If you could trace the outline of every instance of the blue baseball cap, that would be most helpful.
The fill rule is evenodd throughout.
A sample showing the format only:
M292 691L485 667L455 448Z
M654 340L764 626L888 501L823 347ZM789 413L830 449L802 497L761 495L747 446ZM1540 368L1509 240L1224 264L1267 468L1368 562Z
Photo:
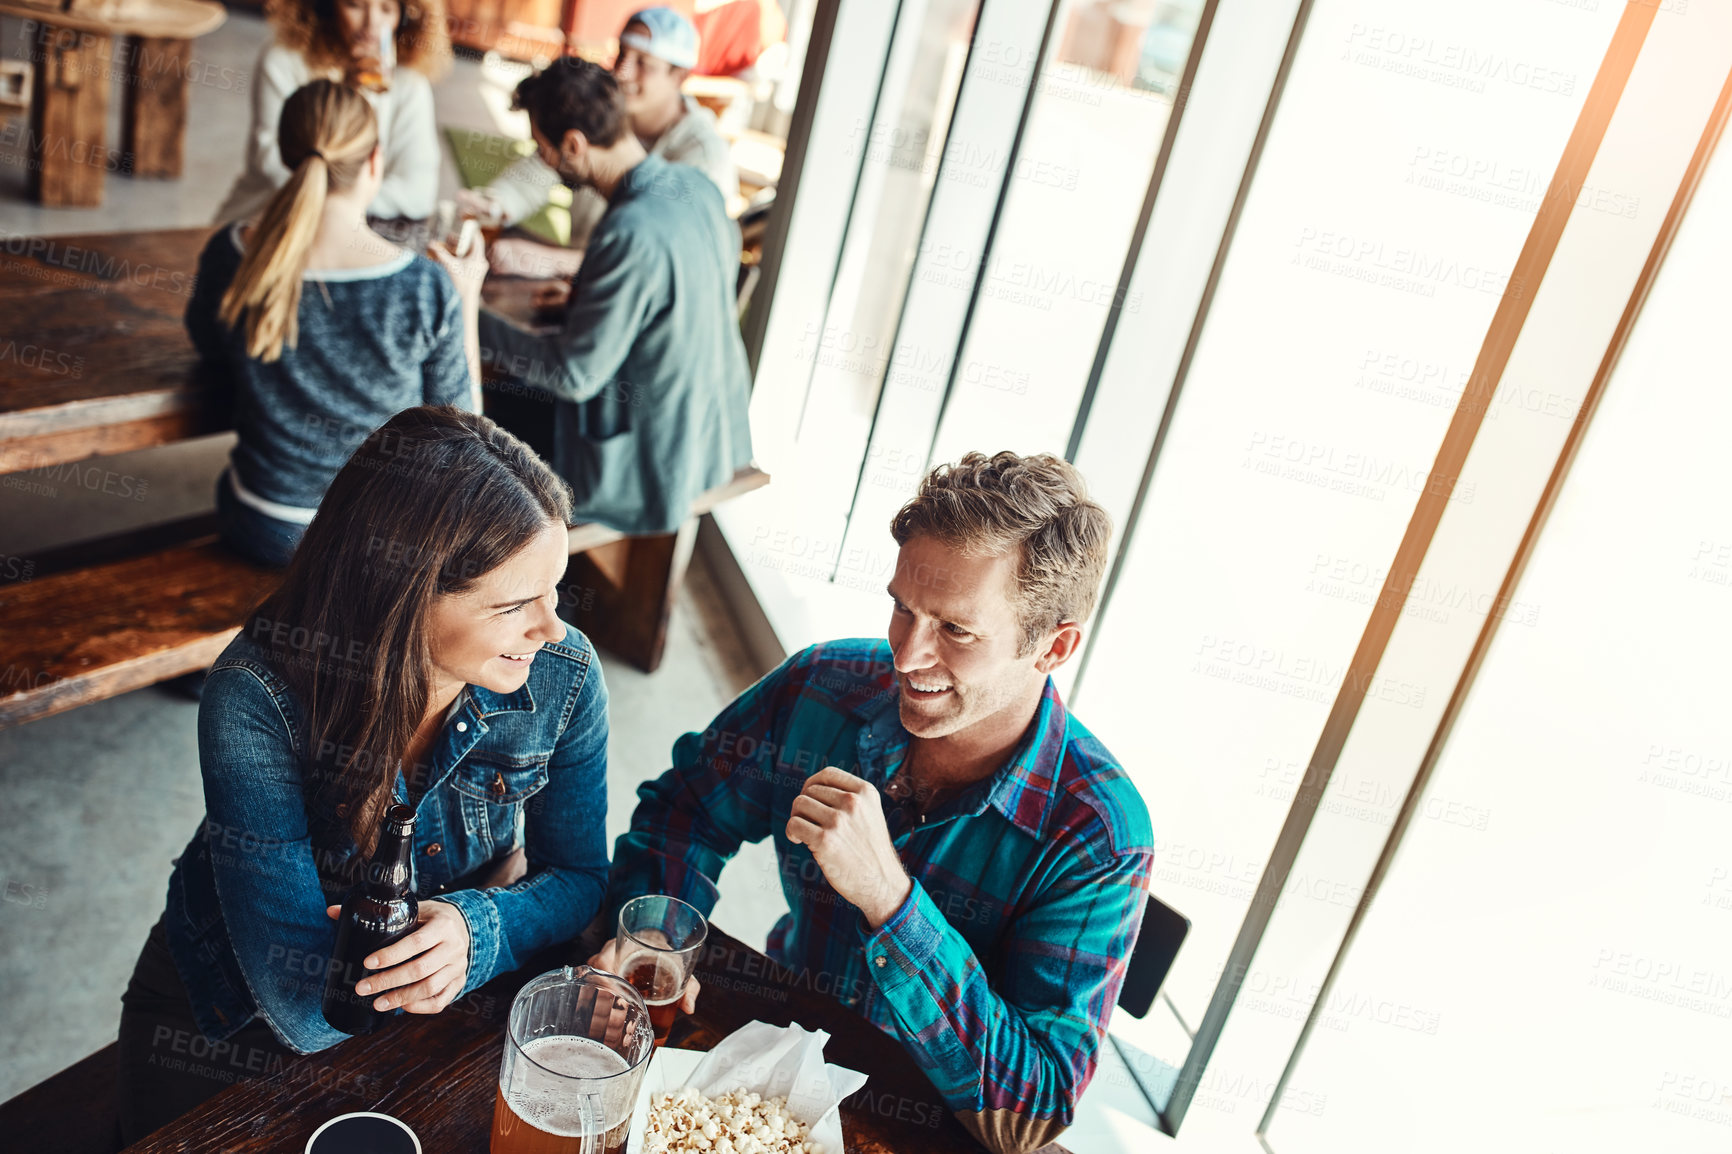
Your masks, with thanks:
M648 29L648 37L638 33L621 34L620 43L661 59L676 67L691 69L696 66L698 58L698 36L695 26L686 18L671 8L659 6L639 10L628 19L626 27L636 24Z

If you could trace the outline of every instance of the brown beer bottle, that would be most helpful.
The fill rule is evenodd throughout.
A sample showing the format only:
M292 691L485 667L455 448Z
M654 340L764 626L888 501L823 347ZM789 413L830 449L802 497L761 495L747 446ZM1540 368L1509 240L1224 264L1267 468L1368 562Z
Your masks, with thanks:
M323 1016L332 1027L352 1035L368 1034L388 1015L372 1008L379 994L356 995L355 985L369 974L362 961L373 953L408 935L417 926L418 902L411 890L415 811L407 805L395 804L387 809L381 834L363 880L350 891L339 914L336 944L329 962L322 1002Z

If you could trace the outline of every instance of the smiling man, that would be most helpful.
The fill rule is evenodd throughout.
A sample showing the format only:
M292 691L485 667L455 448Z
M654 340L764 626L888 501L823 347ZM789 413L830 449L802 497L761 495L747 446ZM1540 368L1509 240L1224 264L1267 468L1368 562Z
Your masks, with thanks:
M643 786L630 830L616 844L608 910L640 892L674 893L707 912L715 902L712 881L743 842L773 838L790 911L769 935L768 953L899 1039L965 1126L993 1151L1034 1150L1062 1132L1090 1079L1141 920L1153 859L1151 823L1141 797L1113 756L1065 709L1050 674L1077 654L1106 564L1111 523L1071 465L1055 457L1002 453L937 468L891 523L900 551L891 583L888 638L825 643L797 653L726 708L705 731L678 740L671 770Z

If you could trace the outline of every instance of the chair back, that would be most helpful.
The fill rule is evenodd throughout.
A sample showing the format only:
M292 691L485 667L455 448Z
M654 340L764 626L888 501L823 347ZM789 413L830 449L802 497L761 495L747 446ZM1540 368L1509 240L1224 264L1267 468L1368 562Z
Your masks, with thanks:
M1173 964L1190 927L1189 920L1150 894L1137 940L1127 966L1117 1005L1120 1010L1140 1019L1148 1012Z

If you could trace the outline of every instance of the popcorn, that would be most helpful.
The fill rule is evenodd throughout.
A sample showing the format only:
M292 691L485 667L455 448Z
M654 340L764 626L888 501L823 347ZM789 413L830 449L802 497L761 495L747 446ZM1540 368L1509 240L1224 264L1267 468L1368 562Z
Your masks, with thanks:
M659 1094L651 1102L644 1149L659 1154L824 1154L824 1145L808 1140L808 1127L786 1112L786 1099L780 1096L765 1099L755 1092L730 1091L712 1099L686 1086L678 1091Z

